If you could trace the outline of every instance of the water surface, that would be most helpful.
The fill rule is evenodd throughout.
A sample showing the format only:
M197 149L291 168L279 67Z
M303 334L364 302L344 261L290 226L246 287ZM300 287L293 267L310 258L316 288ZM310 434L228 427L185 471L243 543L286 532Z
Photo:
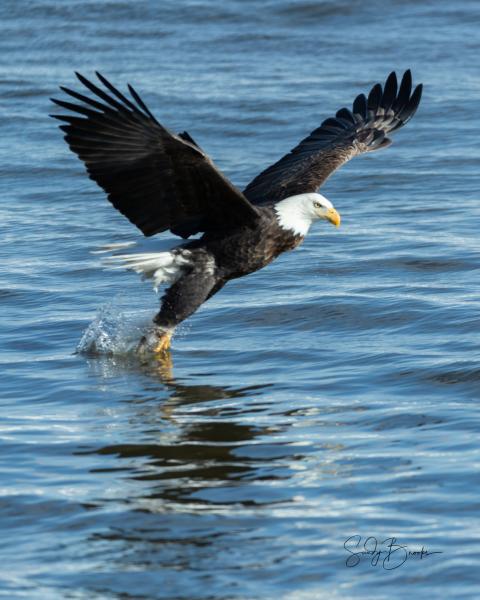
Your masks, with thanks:
M3 598L107 598L215 600L282 598L296 600L425 597L478 598L480 535L478 518L480 350L479 142L479 7L473 0L402 2L230 0L221 4L201 1L4 1L0 8L0 93L2 97L0 206L1 400L0 588ZM130 273L104 271L92 251L102 245L141 239L131 225L112 209L68 149L48 114L59 84L74 86L74 69L89 75L97 68L119 85L134 84L160 120L176 131L188 130L237 184L242 186L327 117L393 70L410 69L426 87L420 111L387 151L356 159L335 175L322 189L343 215L341 229L318 224L301 248L250 277L232 282L182 327L174 341L173 368L140 362L121 352L155 314L158 301L152 290ZM344 541L355 535L380 541L393 537L410 549L441 552L387 570L363 556L359 565L347 567ZM86 331L82 347L93 337L107 352L99 357L74 353Z

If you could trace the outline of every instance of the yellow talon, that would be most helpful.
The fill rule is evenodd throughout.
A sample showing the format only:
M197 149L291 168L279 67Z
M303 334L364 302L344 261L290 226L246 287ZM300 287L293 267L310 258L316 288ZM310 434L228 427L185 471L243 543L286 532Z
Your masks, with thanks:
M171 344L172 333L170 332L164 332L158 342L154 348L154 353L159 354L163 354L167 352L170 348Z

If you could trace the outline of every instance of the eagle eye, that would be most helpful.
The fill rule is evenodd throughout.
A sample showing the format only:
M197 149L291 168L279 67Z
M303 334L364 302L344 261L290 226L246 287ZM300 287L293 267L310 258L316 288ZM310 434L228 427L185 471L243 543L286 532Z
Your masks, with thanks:
M322 204L320 202L316 201L314 203L314 207L317 208L323 207L322 206Z

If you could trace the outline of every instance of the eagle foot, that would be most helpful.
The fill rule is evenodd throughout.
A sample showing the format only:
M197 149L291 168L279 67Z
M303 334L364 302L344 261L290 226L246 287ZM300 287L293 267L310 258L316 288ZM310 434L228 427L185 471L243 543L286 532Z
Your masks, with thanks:
M172 332L164 332L158 341L153 350L155 354L165 354L170 348L171 344Z
M137 348L137 353L141 355L154 354L160 356L167 354L170 348L173 331L161 329L153 329L145 334L142 338Z

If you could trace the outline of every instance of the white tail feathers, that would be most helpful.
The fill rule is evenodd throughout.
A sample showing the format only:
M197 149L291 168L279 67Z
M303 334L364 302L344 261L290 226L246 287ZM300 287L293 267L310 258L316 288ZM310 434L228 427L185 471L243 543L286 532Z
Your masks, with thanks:
M183 249L175 249L171 251L154 253L125 254L108 257L103 262L115 269L127 268L136 272L142 275L142 279L153 279L153 288L157 291L160 285L167 283L171 284L178 280L187 266L191 265L191 251ZM122 263L115 266L111 264Z

